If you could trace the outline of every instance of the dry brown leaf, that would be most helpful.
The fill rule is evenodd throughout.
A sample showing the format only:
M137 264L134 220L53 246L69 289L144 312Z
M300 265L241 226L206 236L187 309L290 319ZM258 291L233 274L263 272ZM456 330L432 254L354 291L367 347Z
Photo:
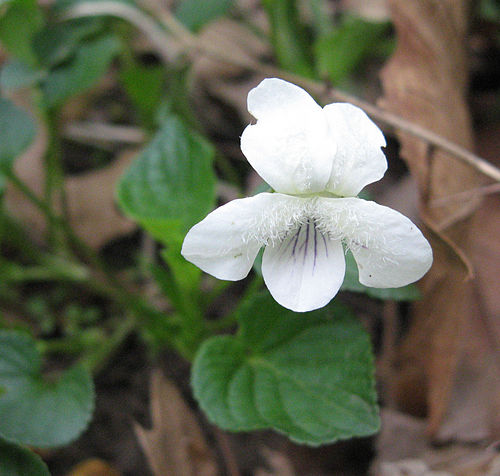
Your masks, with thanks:
M150 466L155 476L216 476L218 472L214 457L206 442L195 416L185 402L176 387L170 382L157 370L152 374L150 401L152 424L152 429L148 430L136 424L134 428L138 439Z
M382 423L381 430L376 443L377 456L372 465L371 474L378 476L407 476L416 475L435 476L439 475L466 476L499 476L500 458L494 447L481 445L451 444L440 447L433 447L426 436L426 420L416 418L388 409L383 409L381 413Z
M92 247L98 248L115 238L129 233L135 229L136 225L119 212L115 200L115 187L125 171L136 156L137 150L129 150L123 152L107 167L74 177L69 177L66 181L66 195L69 212L70 223L79 237Z
M69 472L67 476L120 476L120 473L114 468L110 465L104 461L99 459L89 459L80 463L76 466Z
M113 239L133 231L136 225L119 212L115 202L115 187L125 169L131 162L136 151L131 149L121 153L109 166L83 174L65 178L65 191L70 224L79 236L90 246L98 248ZM14 169L19 178L31 189L36 196L42 197L45 185L45 170L44 159L49 143L49 138L46 126L36 115L32 97L27 90L20 90L13 95L12 99L26 110L31 111L37 122L37 132L33 143L14 163ZM42 242L46 231L46 220L37 207L32 203L16 188L8 184L4 199L5 208L20 222L35 240ZM86 109L80 96L67 104L80 112ZM61 201L59 196L59 206Z
M255 476L295 476L295 472L292 463L283 452L272 450L268 448L263 448L262 453L268 465L268 469L258 468L255 473Z
M198 56L194 60L192 69L193 83L192 91L200 113L208 111L211 117L207 117L207 124L227 121L220 111L221 117L212 117L220 108L209 107L206 105L207 97L215 97L234 108L245 121L250 121L250 116L247 110L246 98L249 90L256 85L263 78L259 75L248 75L248 68L220 61L207 56ZM207 25L201 33L200 42L209 43L213 48L224 52L238 64L246 64L250 65L261 58L269 52L269 45L240 23L224 18ZM245 73L245 79L241 78ZM219 131L224 129L219 127Z
M69 222L79 237L92 247L98 248L115 238L133 231L136 225L130 220L124 217L118 210L115 203L115 186L125 170L130 164L136 151L125 151L107 167L76 176L68 177L65 182L66 198L69 214ZM39 125L39 132L34 143L23 156L19 157L15 163L15 170L18 176L33 190L36 195L41 196L44 185L44 175L43 156L47 143L45 128ZM39 210L20 192L12 187L8 187L5 199L6 209L23 224L34 239L40 240L44 236L46 228L46 220Z
M476 372L487 376L499 371L495 350L481 324L487 316L481 310L481 297L474 289L474 284L465 280L460 254L469 259L479 236L487 237L485 230L475 226L471 214L480 206L477 199L448 201L446 206L432 207L430 201L480 186L483 179L471 168L439 150L430 150L427 144L402 132L399 136L402 148L401 152L418 184L421 198L421 215L433 233L428 233L434 252L434 265L422 282L425 299L414 306L412 326L400 350L396 383L393 390L400 407L414 414L427 411L429 418L428 431L435 437L446 416L456 429L445 436L466 439L475 431L477 437L492 433L484 413L474 421L474 413L479 405L487 405L486 414L491 414L493 408L498 409L497 398L490 399L499 389L479 391L474 395L462 390L481 379ZM465 147L472 148L472 131L465 98L467 80L466 47L465 39L469 2L462 0L424 0L417 2L390 0L389 4L398 37L397 49L381 74L385 94L381 102L384 107ZM449 407L451 398L456 398L454 404L460 416ZM464 361L473 367L472 371L464 366Z
M387 4L387 0L341 0L340 4L342 9L346 11L357 15L368 20L375 21L386 21L390 20L389 10Z
M408 459L410 460L397 461L399 462L381 463L381 464L377 472L376 471L377 476L455 476L451 473L443 471L432 471L425 462L417 459Z

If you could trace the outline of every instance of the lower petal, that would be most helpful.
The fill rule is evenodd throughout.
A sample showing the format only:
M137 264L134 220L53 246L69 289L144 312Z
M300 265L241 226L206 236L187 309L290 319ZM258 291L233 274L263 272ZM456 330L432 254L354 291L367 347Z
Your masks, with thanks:
M341 240L332 240L320 233L313 223L306 223L287 235L285 239L275 244L266 247L263 256L262 271L265 282L271 294L278 303L287 308L297 312L311 311L325 306L337 293L344 279L345 267L345 259Z

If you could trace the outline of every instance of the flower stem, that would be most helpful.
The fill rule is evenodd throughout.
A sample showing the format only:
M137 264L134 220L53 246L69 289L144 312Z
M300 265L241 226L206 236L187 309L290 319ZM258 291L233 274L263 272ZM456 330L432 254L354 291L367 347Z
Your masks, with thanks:
M135 329L137 324L137 320L135 315L129 312L122 321L118 324L109 338L104 340L101 345L94 350L83 357L80 362L88 368L94 375L99 373L105 366L110 357L114 354L123 343L131 334Z
M64 183L64 174L62 162L60 143L54 114L46 113L45 118L49 131L49 143L45 159L45 202L50 209L54 210L61 206L63 216L67 216L66 201ZM66 242L59 223L54 219L54 215L52 214L47 216L48 220L48 241L55 249L63 254L68 254Z
M79 237L75 233L66 220L55 214L47 203L41 199L13 172L8 172L8 179L53 223L60 227L76 250L76 258L80 257L90 265L88 278L82 281L86 286L98 294L107 297L135 316L147 325L162 327L162 332L168 344L175 347L175 337L178 331L178 326L166 320L162 312L151 306L141 297L128 290L107 267L98 254Z

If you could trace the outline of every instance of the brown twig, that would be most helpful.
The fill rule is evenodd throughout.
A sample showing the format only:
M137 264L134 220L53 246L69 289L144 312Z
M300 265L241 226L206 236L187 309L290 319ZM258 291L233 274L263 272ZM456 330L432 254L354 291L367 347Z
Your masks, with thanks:
M326 87L323 83L287 72L273 66L257 62L240 61L227 53L214 48L209 44L201 43L198 38L177 21L171 13L164 10L161 19L169 30L190 49L227 63L256 71L268 76L273 76L281 78L302 86L317 95L337 101L348 102L361 108L368 114L377 120L400 131L406 132L422 140L451 154L496 181L500 183L500 169L468 150L427 129L355 96L331 87Z
M114 142L137 145L143 144L146 138L146 133L137 127L129 126L117 125L99 122L72 122L65 126L63 130L64 136L75 141L86 143L105 142Z
M162 7L159 2L148 2L147 8L152 8L157 19L184 48L188 54L202 54L223 62L257 72L269 77L279 77L304 87L315 95L331 100L351 103L361 108L374 119L399 131L406 132L431 145L449 153L454 157L469 165L497 182L500 182L500 169L468 150L444 137L390 112L357 97L334 88L328 87L324 83L287 72L271 65L235 56L229 51L216 49L212 44L199 41L198 37L185 28L171 13L167 8ZM130 21L147 34L158 49L163 59L169 63L178 51L169 51L169 34L161 28L149 17L136 8L110 0L111 1L82 3L70 9L65 18L73 18L84 16L109 14L122 17Z
M489 185L475 188L454 194L441 197L431 200L429 204L431 208L449 205L450 203L462 200L463 201L496 193L500 193L500 183L495 183Z

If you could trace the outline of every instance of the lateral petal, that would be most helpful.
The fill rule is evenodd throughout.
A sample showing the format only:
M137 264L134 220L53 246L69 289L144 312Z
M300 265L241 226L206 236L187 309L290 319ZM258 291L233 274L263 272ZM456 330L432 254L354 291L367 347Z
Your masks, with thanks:
M185 258L206 272L220 279L231 280L243 279L249 272L260 248L270 240L276 240L286 232L297 220L301 220L305 200L276 193L262 193L252 197L234 200L218 208L212 212L203 220L191 228L184 240L181 253Z
M336 149L336 144L331 135L325 113L309 94L301 88L278 78L269 78L264 80L248 94L248 110L258 120L256 124L247 126L241 137L241 149L252 166L272 188L279 192L293 194L300 194L320 192L324 190L329 178L333 159Z
M278 303L287 308L297 312L311 311L325 306L337 293L343 281L345 272L345 259L341 240L332 240L319 232L313 223L309 222L299 227L280 242L267 246L263 254L262 271L264 280L271 294Z
M324 111L328 121L331 132L337 145L337 150L332 162L331 172L326 189L336 195L345 196L356 196L367 184L377 181L382 178L387 168L387 160L381 148L387 144L381 131L361 109L348 103L336 103L325 106Z
M335 236L341 236L351 250L358 265L360 283L367 286L381 288L390 288L404 286L421 278L429 269L432 263L432 250L428 242L414 223L406 217L393 209L368 201L356 198L319 198L317 208L322 229L327 230Z

